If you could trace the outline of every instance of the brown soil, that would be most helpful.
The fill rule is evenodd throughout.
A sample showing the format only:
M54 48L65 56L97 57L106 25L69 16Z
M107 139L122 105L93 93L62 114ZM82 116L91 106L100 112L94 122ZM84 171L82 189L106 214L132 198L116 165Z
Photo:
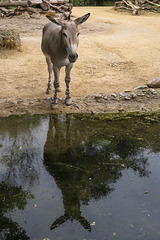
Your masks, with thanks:
M113 112L122 110L131 111L146 109L154 109L159 107L158 101L159 97L148 98L149 100L145 97L140 99L114 100L114 96L108 100L103 98L108 94L123 92L126 90L133 90L136 86L146 85L149 79L160 77L160 18L159 14L147 13L142 13L138 16L133 16L128 13L116 12L111 7L85 7L77 8L75 7L72 14L75 18L89 12L92 14L89 20L80 26L80 42L78 50L79 58L75 64L71 74L72 78L70 86L70 91L73 99L73 103L70 107L64 105L65 92L64 73L64 69L61 70L61 86L62 92L58 94L59 100L59 107L55 110L50 110L50 100L51 96L45 94L48 79L48 75L46 63L40 47L41 41L41 34L43 26L49 21L43 14L40 19L10 18L0 19L1 24L1 28L15 28L20 34L22 42L22 46L20 50L0 50L0 82L1 86L0 97L0 115L4 116L12 114L33 113L51 113L96 112Z

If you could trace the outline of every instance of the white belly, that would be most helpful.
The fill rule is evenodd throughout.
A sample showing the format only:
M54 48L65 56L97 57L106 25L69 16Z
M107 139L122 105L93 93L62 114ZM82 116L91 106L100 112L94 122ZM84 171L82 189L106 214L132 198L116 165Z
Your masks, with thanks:
M66 59L62 59L58 61L55 62L56 65L60 67L67 66L69 63L70 65L70 62L68 58Z
M46 54L44 55L56 66L60 68L64 66L66 66L70 64L70 62L68 58L62 59L63 58L59 59L52 59L51 61L51 56Z

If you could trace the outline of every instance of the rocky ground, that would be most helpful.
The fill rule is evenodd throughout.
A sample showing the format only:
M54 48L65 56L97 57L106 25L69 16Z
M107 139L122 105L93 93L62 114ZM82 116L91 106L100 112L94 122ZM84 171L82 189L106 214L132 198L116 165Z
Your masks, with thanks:
M134 89L133 91L129 90L125 90L124 92L107 94L101 93L94 95L89 95L84 98L75 98L71 106L66 106L62 97L58 99L59 103L57 109L51 110L51 98L49 97L42 99L31 98L27 99L19 98L15 100L5 99L0 99L0 104L1 110L0 115L2 116L22 114L44 113L103 113L136 112L154 111L158 111L160 108L160 89L152 89L145 86L140 86Z

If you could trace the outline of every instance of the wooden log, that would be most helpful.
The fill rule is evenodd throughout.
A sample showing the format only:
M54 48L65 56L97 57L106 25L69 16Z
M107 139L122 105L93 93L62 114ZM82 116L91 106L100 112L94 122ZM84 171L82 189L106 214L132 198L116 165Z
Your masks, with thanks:
M128 0L123 0L123 1L128 7L132 8L133 11L132 12L133 15L137 15L138 13L138 9L140 9L140 7L136 6L130 1L129 0L127 1Z
M155 6L146 6L143 10L155 11L156 12L157 11L157 7Z
M62 4L69 3L69 0L50 0L50 3L53 4Z
M160 7L160 5L152 2L148 0L145 1L150 4L155 6Z
M27 1L29 6L34 6L39 5L43 3L43 0L29 0ZM59 4L64 4L69 3L69 0L64 0L66 1L62 0L64 1L57 0L53 1L55 0L49 0L51 1L47 1L51 4L56 4L54 5Z
M0 7L0 11L6 14L7 14L9 10L4 7Z
M65 12L59 7L52 4L50 4L50 8L60 13L61 13Z
M49 1L45 0L42 0L42 3L40 4L41 8L45 11L48 11L50 9L50 5Z
M38 13L42 10L40 9L31 7L27 7L27 11L30 12L34 13Z
M14 16L16 11L12 11L8 12L5 16L7 17L11 17Z
M114 3L115 7L119 7L124 5L124 2L122 1L118 2L116 2Z
M73 7L73 4L69 3L69 4L62 5L59 7L65 11L71 11Z
M57 0L53 1L55 0L50 0L50 3L53 4L64 4L69 3L69 0Z
M42 0L30 0L26 1L16 1L8 2L10 1L6 2L0 1L0 7L7 7L14 6L12 7L16 6L14 7L21 6L25 7L28 6L34 6L42 4ZM53 4L62 4L69 3L69 0L64 0L66 1L62 0L64 1L58 0L54 0L56 1L51 0L50 3Z
M52 14L50 15L55 17L55 11L54 11L50 9L50 10L47 11L47 14ZM46 11L45 11L41 9L40 9L39 13L44 14L46 14Z
M125 4L133 9L133 10L136 9L138 10L140 7L134 5L134 3L133 5L131 1L123 0Z
M159 12L160 5L158 0L135 0L131 2L130 0L123 0L119 2L115 2L115 9L127 9L128 11L132 10L132 14L134 15L138 14L138 11L139 9L144 10L149 10L155 12Z
M42 10L38 8L28 7L19 7L19 9L17 10L24 12L22 11L27 11L33 13L38 13Z
M116 10L119 9L132 10L127 8L128 7L122 6L116 6L115 8Z
M4 15L7 17L12 17L17 14L17 10L18 11L20 7L19 6L13 9L9 9L8 13Z
M25 1L18 2L20 1L12 2L5 2L1 1L3 2L0 1L0 7L7 7L14 6L12 7L16 6L14 7L23 6L27 6L27 2Z
M69 0L64 1L56 0L57 1L51 0L29 0L25 1L19 0L20 1L6 2L0 2L0 17L4 17L4 16L8 17L12 17L12 16L21 14L24 11L29 12L29 14L36 13L46 13L46 11L48 12L55 13L55 11L60 13L64 13L68 12L68 14L70 14L73 7L73 4L69 3ZM7 9L10 5L11 6L16 7L13 9ZM6 6L6 9L4 6L2 8L1 4ZM36 8L31 7L33 6L36 6ZM62 4L63 3L65 4Z

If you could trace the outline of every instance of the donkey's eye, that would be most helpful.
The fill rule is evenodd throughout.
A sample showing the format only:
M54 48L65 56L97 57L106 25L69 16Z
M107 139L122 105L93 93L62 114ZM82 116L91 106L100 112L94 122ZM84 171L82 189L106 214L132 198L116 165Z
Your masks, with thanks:
M81 33L77 33L77 38L80 34Z
M63 32L63 36L66 37L67 37L67 34Z

